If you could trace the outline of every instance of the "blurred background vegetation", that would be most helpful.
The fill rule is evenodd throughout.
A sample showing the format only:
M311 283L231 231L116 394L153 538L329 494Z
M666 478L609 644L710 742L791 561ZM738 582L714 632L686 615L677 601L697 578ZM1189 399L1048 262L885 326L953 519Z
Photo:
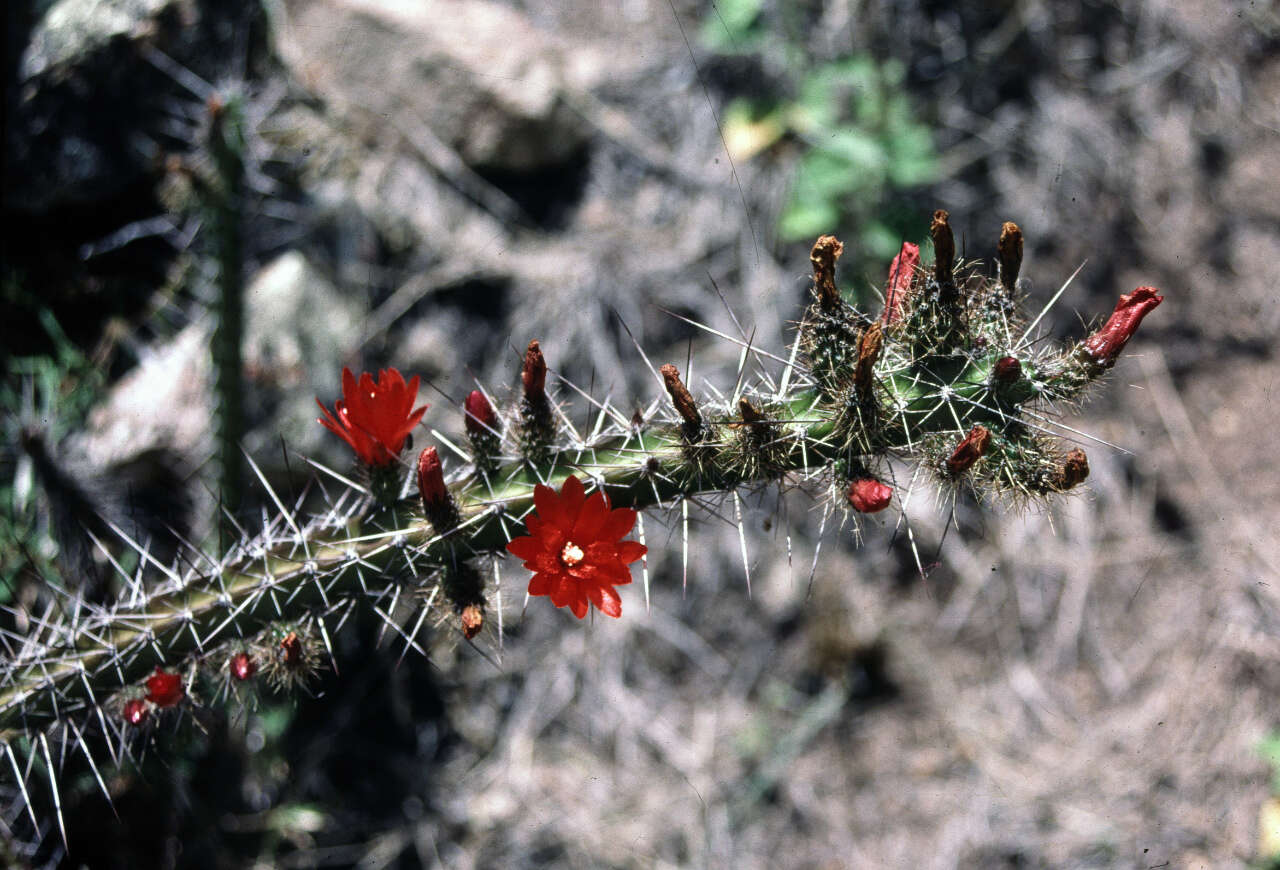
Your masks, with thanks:
M510 397L521 347L539 337L554 371L585 389L645 405L657 391L626 332L656 361L695 361L694 393L731 384L739 352L669 315L673 311L779 351L803 308L813 236L834 231L847 243L843 288L868 309L901 241L922 241L932 208L948 208L965 257L990 257L1001 220L1023 226L1030 302L1038 307L1084 262L1044 329L1065 338L1139 283L1160 286L1168 298L1077 426L1126 449L1090 446L1092 493L1027 517L961 500L953 516L922 490L908 504L911 539L895 516L853 532L824 523L806 495L761 492L747 515L754 595L746 592L736 530L711 513L695 518L687 594L681 587L679 519L649 517L653 610L631 593L621 622L580 624L523 600L518 576L503 574L504 633L461 647L447 626L431 634L429 660L403 650L375 617L352 621L336 639L338 665L306 697L262 697L162 729L138 759L109 775L110 807L89 770L68 757L62 793L75 867L1280 867L1275 757L1280 687L1280 582L1275 563L1280 481L1273 471L1280 245L1280 19L1270 5L1244 2L771 2L383 0L21 0L6 5L0 423L0 628L18 633L43 583L104 603L121 592L101 548L118 526L165 560L263 522L264 491L234 461L243 446L281 492L304 493L307 455L342 470L350 457L315 422L314 398L336 398L341 368L396 367L430 381L428 424L453 438L461 431L460 400L477 380ZM17 865L58 865L58 835L50 829L42 850L6 846ZM22 804L2 780L0 819L11 826ZM140 569L136 552L107 545L126 572Z

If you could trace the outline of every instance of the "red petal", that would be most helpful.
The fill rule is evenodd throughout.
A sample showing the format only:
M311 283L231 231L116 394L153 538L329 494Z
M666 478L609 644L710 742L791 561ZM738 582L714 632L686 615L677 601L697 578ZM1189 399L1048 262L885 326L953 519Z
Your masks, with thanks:
M562 527L567 531L573 528L586 499L585 492L582 482L575 476L568 476L562 486L560 497L560 502L565 518L565 523Z
M586 616L588 609L588 603L586 599L580 598L568 604L576 617L582 620Z
M598 596L593 598L593 602L602 613L613 618L621 618L621 598L612 587L598 587Z
M635 510L628 508L611 509L608 517L597 534L597 539L607 541L617 541L631 531L635 524L637 514Z
M555 577L546 573L537 573L531 579L528 589L528 593L532 596L542 596L551 595L554 587Z
M635 541L622 541L617 544L616 552L618 557L623 564L629 564L642 558L647 554L647 547Z
M534 499L537 518L562 530L567 533L571 526L565 514L560 496L550 487L538 483L534 490Z
M570 538L576 542L584 543L596 541L601 537L600 532L608 518L609 513L604 494L597 490L587 498L570 534Z
M507 550L514 555L523 560L531 560L544 551L537 538L529 536L512 539L507 545Z

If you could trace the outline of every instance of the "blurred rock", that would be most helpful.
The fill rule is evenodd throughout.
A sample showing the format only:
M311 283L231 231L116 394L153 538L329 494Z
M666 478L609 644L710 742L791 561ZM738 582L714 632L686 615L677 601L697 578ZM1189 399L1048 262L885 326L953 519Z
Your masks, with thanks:
M595 52L573 49L553 35L539 30L520 12L485 0L448 0L427 4L372 0L286 0L285 14L276 29L277 51L302 82L322 98L362 117L375 130L387 125L403 130L424 126L437 139L449 146L470 166L496 170L525 171L565 162L584 144L591 128L567 103L563 95L604 70L604 59Z
M252 393L250 405L272 418L263 425L256 425L254 430L273 440L282 435L290 445L306 451L316 449L323 438L323 430L313 422L317 414L315 396L330 401L338 396L341 369L361 339L366 311L359 301L342 293L299 252L289 251L276 258L253 277L246 290L246 333L243 352L246 380Z
M139 365L115 384L102 402L90 413L87 430L77 439L76 452L82 454L91 464L101 467L131 459L156 448L169 448L189 458L207 454L211 426L210 393L211 371L208 324L198 323L190 326L142 360Z

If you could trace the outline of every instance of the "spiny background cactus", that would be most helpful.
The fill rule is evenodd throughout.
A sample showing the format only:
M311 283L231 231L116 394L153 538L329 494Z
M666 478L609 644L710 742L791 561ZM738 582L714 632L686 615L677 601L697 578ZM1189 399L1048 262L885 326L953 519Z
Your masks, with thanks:
M471 448L445 441L422 449L415 464L402 457L411 433L428 409L414 406L420 383L392 371L343 377L343 398L319 420L349 443L358 461L357 476L321 467L315 484L326 488L329 510L308 517L268 486L275 511L224 555L191 548L175 564L160 564L138 542L119 534L139 555L135 572L116 565L129 592L112 605L92 606L52 586L47 600L23 610L29 630L7 639L11 650L0 672L0 737L16 784L37 832L50 812L66 837L57 791L58 770L69 754L87 758L105 794L105 775L176 716L226 702L244 703L244 685L265 680L273 691L301 690L322 666L340 671L331 638L356 610L373 611L411 649L427 631L454 631L492 650L503 640L502 559L508 547L533 565L542 530L557 526L551 576L527 587L584 617L588 599L611 616L621 616L615 591L555 592L555 582L593 584L580 571L606 565L593 549L603 523L611 542L630 531L637 509L687 517L690 504L727 497L740 520L739 492L767 486L804 487L851 522L887 507L895 490L909 498L917 478L1021 502L1072 489L1088 476L1084 451L1060 447L1055 406L1073 402L1112 365L1143 317L1163 299L1148 287L1122 297L1110 319L1093 335L1067 348L1045 347L1019 312L1020 230L1004 224L994 279L982 263L958 263L947 212L937 211L931 229L935 261L923 268L914 245L906 244L890 269L884 310L877 318L855 309L836 291L835 268L844 246L833 236L820 237L812 251L812 296L789 357L744 343L738 381L712 398L696 398L670 363L652 374L666 392L633 415L566 382L563 392L549 389L547 364L537 340L530 343L521 368L519 402L502 414L478 391L465 403ZM641 558L646 547L628 545L609 582L630 582L625 564ZM573 425L575 399L591 407L590 429ZM506 563L507 595L520 595L526 581ZM913 467L911 485L898 483L891 459ZM593 504L612 505L614 519L587 519ZM47 784L52 807L31 798ZM642 597L648 603L652 578L645 570ZM563 488L565 503L557 508L552 491ZM597 494L582 505L583 483ZM529 545L513 541L527 525Z

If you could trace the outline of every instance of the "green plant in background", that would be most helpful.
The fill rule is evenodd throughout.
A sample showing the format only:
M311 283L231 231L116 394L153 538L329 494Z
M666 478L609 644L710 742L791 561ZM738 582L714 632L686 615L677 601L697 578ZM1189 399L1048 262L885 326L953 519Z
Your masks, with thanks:
M1260 754L1272 767L1271 797L1262 804L1259 814L1258 853L1260 861L1254 865L1259 870L1280 870L1280 731L1274 731L1259 744L1258 750Z
M905 204L904 195L937 179L938 165L929 127L919 122L903 86L906 71L898 60L880 62L864 54L836 58L807 70L813 56L808 46L766 27L763 0L722 0L703 23L703 44L720 55L763 55L780 67L792 92L786 95L734 98L726 108L723 122L725 138L734 160L745 160L786 140L801 148L788 196L778 220L779 238L791 243L836 230L854 237L855 268L894 257L904 240L919 241L923 228L912 219L916 211Z
M20 305L32 307L52 347L51 354L8 358L9 375L0 385L0 503L5 507L0 512L0 604L9 602L20 574L31 572L44 579L60 577L64 572L57 565L76 561L69 552L82 542L79 528L71 529L73 540L68 540L67 525L84 519L79 515L90 506L82 502L86 495L57 459L58 447L65 437L82 427L93 404L100 398L104 383L104 372L67 337L51 311L20 292L12 281L4 294Z

